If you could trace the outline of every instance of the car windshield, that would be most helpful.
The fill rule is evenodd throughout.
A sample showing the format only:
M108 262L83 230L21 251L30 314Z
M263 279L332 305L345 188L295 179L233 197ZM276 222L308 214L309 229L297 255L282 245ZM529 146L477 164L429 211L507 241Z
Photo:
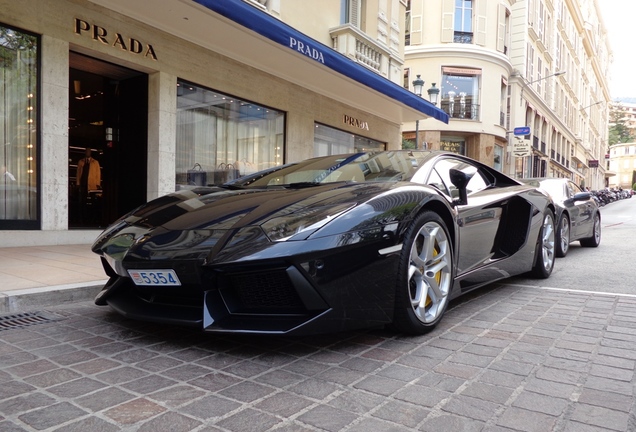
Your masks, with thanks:
M559 180L543 179L522 179L521 181L532 186L541 188L542 189L555 199L561 199L565 196L563 182Z
M249 176L243 177L228 183L229 186L257 188L277 186L288 187L309 187L320 184L336 182L393 182L410 180L418 166L425 159L429 152L417 151L391 151L386 152L364 153L319 157L262 171Z
M548 181L550 180L541 182L541 188L548 192L548 194L557 199L562 199L565 195L563 182L557 181Z

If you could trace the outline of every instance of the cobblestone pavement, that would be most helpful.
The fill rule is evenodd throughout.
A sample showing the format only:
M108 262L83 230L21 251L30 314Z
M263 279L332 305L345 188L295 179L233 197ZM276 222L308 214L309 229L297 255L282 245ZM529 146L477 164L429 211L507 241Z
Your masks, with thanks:
M569 431L636 431L635 370L636 360L636 301L633 297L567 292L503 284L493 286L452 305L439 327L425 336L408 337L383 330L375 330L305 338L208 335L189 330L129 321L106 308L83 302L47 308L40 316L44 322L0 331L0 429L4 431L275 431Z

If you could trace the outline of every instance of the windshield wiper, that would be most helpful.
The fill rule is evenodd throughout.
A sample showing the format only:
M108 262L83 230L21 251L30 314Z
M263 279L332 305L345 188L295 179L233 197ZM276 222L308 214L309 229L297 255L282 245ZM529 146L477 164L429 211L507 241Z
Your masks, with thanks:
M318 182L295 182L297 183L292 183L285 185L284 186L284 187L289 188L306 188L318 186L322 185L322 183Z
M244 189L244 187L239 185L231 184L218 184L220 185L215 185L216 187L233 190L237 190Z

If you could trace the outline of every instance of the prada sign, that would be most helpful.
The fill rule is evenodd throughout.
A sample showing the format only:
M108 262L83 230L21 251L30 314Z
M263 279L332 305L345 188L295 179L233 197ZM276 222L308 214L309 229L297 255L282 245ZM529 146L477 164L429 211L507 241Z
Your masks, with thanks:
M106 28L93 24L79 18L75 18L74 29L75 34L81 36L86 35L90 37L95 41L138 55L157 61L157 56L154 49L151 44L146 44L136 39L129 37L125 37L119 33L110 34Z
M343 116L343 123L346 125L354 127L365 130L369 130L369 126L367 121L360 120L345 114Z

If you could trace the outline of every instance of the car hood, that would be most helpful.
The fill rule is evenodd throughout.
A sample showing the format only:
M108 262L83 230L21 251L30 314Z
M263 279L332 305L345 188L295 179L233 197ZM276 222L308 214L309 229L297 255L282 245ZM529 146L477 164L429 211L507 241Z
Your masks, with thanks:
M124 219L131 224L151 228L160 226L169 230L183 230L219 228L226 229L239 228L251 225L259 225L269 219L294 213L301 214L314 207L335 206L346 204L354 205L366 201L390 188L391 184L333 184L300 188L258 189L229 190L218 188L211 188L207 191L187 191L177 192L149 203L148 207L144 207Z
M360 205L377 200L392 188L398 187L396 183L331 183L309 187L270 189L251 189L231 190L219 188L209 188L176 192L156 199L127 215L104 231L94 243L92 251L120 262L126 256L135 256L141 259L155 259L161 256L187 258L183 251L187 251L188 257L199 259L215 248L219 248L239 242L257 249L259 243L271 243L272 239L266 235L264 224L278 224L285 229L296 221L303 221L315 214L328 217L330 223L347 213L347 222L338 227L334 232L342 232L365 223L376 226L382 223L389 223L388 219L373 216L387 214L387 205ZM325 225L324 221L316 228L303 231L304 239ZM275 231L278 226L272 226L270 230ZM355 209L355 216L349 214Z

